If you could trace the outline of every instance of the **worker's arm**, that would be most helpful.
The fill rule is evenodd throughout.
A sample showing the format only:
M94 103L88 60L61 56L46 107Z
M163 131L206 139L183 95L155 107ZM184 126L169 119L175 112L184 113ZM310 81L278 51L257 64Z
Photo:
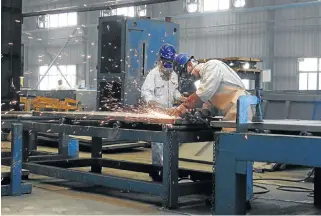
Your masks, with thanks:
M211 99L218 89L223 78L223 74L219 67L215 64L210 64L212 65L207 65L203 68L202 77L200 83L200 85L196 92L189 96L186 101L175 110L173 114L177 116L183 116L190 109L201 108L203 104Z

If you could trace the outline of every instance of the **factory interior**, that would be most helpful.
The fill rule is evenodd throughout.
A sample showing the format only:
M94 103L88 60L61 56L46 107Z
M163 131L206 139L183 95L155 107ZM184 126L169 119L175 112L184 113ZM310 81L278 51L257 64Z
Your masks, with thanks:
M321 215L321 0L76 0L1 0L1 215L276 215Z

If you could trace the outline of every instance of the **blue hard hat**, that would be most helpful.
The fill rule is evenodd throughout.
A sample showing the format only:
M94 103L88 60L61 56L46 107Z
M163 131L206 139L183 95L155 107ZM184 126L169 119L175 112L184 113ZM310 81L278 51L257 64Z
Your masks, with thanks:
M172 68L173 66L173 62L175 58L176 54L176 50L174 46L170 44L166 43L160 47L159 54L160 59L162 62L164 67L167 68Z
M183 73L187 72L186 70L186 66L187 62L191 60L192 57L193 59L193 56L190 56L186 54L177 54L175 58L173 63L173 67L174 71L180 75Z

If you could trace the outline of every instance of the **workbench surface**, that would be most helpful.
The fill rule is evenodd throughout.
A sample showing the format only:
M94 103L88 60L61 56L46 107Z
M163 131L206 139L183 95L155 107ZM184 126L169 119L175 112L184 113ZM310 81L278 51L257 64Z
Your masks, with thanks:
M107 121L111 121L116 120L114 121L135 122L145 123L160 124L171 124L180 123L181 118L171 116L153 111L148 112L150 113L142 114L127 112L34 112L35 117L36 116L55 116L55 117L59 116L64 117L81 120L94 120Z
M248 129L261 129L265 130L284 131L300 132L302 131L313 132L317 132L317 133L321 132L321 121L303 120L264 120L264 122L249 122L247 125ZM234 121L214 121L210 123L213 128L236 128L236 122Z

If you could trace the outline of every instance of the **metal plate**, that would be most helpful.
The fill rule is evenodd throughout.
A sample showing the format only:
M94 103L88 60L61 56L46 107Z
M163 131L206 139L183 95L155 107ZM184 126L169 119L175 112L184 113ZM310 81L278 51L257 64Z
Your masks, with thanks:
M182 119L177 117L173 117L161 114L138 114L126 112L34 112L34 115L49 116L53 116L57 117L58 116L73 119L75 119L82 120L80 119L87 120L116 121L133 122L134 122L154 124L178 124L182 122Z
M264 120L264 122L260 123L249 122L248 125L248 129L261 129L265 130L284 131L295 131L302 132L300 131L317 132L321 132L321 121L296 120ZM210 125L214 128L236 128L236 122L234 121L212 121Z

